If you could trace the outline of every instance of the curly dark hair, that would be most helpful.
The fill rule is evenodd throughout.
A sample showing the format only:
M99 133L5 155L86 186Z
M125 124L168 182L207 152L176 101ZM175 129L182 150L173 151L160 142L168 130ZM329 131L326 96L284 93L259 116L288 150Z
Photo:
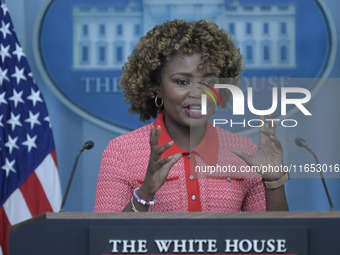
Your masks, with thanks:
M161 25L157 25L144 36L140 40L137 46L124 65L120 83L121 89L125 96L126 103L130 104L129 112L140 114L140 120L145 121L150 119L150 117L156 118L158 113L162 109L155 106L155 98L159 92L160 76L162 67L175 55L191 55L195 53L202 53L202 63L200 69L207 65L220 78L238 78L243 69L242 58L239 49L235 48L232 38L225 30L219 28L213 21L207 20L188 22L184 20L173 20L165 22ZM221 93L220 96L223 102L222 107L225 107L230 96L225 93Z

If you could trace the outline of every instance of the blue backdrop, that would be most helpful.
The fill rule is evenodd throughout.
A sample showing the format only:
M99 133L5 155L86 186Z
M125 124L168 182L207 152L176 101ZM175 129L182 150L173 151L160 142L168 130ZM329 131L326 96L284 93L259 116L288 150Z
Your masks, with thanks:
M37 59L34 55L33 48L37 40L34 36L41 11L49 1L45 0L32 0L28 2L24 0L8 0L7 3L20 41L23 46L38 85L42 91L48 108L53 128L62 187L65 190L75 156L83 142L92 139L95 143L95 147L90 151L85 151L79 163L78 167L66 206L64 211L93 211L97 176L102 152L110 139L116 137L119 133L97 125L72 110L59 99L51 88L47 84L38 66ZM330 164L340 163L339 156L339 139L338 128L340 121L337 111L340 107L340 103L337 99L340 92L340 86L323 86L308 105L308 109L313 113L313 117L307 119L297 112L292 117L302 123L294 129L294 136L304 137L319 156L320 161ZM329 206L320 179L291 179L286 186L289 205L291 210L328 210ZM296 45L296 63L300 68L305 77L311 77L319 75L320 69L326 58L328 38L321 36L308 41L303 41ZM301 164L312 162L311 155L294 144L294 138L287 129L277 129L277 135L283 143L285 164ZM340 36L340 18L336 11L340 8L340 1L324 0L329 10L335 25L336 35ZM336 209L340 211L340 179L326 179ZM317 26L311 26L306 30L299 30L301 23L308 23L308 19L303 19L299 17L296 21L296 29L303 33L307 34L319 29L325 31L325 24L320 21ZM310 8L306 5L311 0L303 0L296 11L305 12L306 16L320 19L320 13L314 13L316 7ZM330 70L329 77L340 78L340 61L339 55L340 49L340 44L336 44L337 51L333 68ZM265 69L260 70L253 70L249 69L245 74L249 76L265 73ZM316 48L313 53L307 56L299 56L309 48ZM67 54L65 66L72 66L71 57ZM58 79L62 79L62 71L55 70L54 74ZM257 143L257 133L252 133L248 135ZM263 3L272 4L278 1L268 1L262 0ZM241 1L241 3L250 3L251 1ZM72 97L72 91L68 94ZM295 77L300 76L297 72ZM64 19L61 14L60 19Z

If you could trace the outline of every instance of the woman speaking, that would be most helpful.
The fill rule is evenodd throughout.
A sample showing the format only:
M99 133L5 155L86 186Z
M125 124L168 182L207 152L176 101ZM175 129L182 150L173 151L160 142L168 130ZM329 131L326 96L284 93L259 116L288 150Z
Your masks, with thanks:
M215 106L209 97L205 116L202 112L201 98L202 90L194 89L199 85L192 80L200 80L199 84L209 84L209 81L220 78L229 78L238 79L242 70L242 57L228 33L211 21L204 20L192 22L181 20L172 20L156 26L142 38L124 66L121 78L121 86L126 101L130 106L130 112L140 114L140 121L148 121L151 117L156 118L155 123L150 123L138 129L111 140L103 153L97 184L95 212L118 212L122 211L147 212L212 212L288 210L284 184L289 174L282 172L274 172L260 173L250 177L233 175L213 176L195 174L193 164L212 166L229 164L239 169L243 166L257 166L264 165L279 166L283 165L281 144L275 136L275 126L261 127L258 147L248 138L213 126L207 121L214 112ZM219 91L222 107L226 107L229 97L227 93Z

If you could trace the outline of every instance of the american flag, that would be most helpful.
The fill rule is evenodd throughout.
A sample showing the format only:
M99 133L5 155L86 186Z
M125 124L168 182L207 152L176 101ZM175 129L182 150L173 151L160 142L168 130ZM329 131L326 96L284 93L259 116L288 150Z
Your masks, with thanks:
M47 211L58 211L61 200L61 192L54 145L49 116L41 93L36 85L24 54L15 34L7 6L4 1L1 1L0 16L0 255L8 253L8 232L9 226L20 222Z

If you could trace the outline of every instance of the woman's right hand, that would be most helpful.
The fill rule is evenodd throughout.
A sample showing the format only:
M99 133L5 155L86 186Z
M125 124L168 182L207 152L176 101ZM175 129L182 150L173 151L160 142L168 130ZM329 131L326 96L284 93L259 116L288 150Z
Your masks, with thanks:
M156 130L152 124L150 135L150 157L146 174L143 183L138 191L138 196L143 199L147 201L152 200L156 193L159 188L164 184L171 169L174 164L182 157L182 153L178 153L172 156L162 159L161 155L173 145L174 141L172 141L158 148L158 141L160 136L161 130L161 126L158 126Z

